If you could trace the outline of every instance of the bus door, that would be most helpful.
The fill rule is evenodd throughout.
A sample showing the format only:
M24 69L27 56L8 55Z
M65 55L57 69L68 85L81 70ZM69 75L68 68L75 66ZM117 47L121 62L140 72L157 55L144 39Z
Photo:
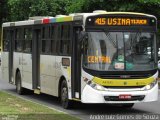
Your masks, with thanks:
M9 32L7 38L8 36L9 44L9 59L8 63L9 75L9 83L12 83L13 81L13 45L14 41L13 43L14 39L14 31L12 30L7 31Z
M32 48L32 81L33 89L40 89L40 66L39 68L40 64L40 46L41 32L41 28L37 28L39 27L33 29L33 33Z
M71 73L71 82L72 80L71 84L72 92L72 97L77 99L81 99L81 60L80 49L80 45L78 37L79 37L79 34L82 29L82 27L74 27L73 30L73 34L74 38L72 44L73 48L72 46L72 58L71 62L72 60Z

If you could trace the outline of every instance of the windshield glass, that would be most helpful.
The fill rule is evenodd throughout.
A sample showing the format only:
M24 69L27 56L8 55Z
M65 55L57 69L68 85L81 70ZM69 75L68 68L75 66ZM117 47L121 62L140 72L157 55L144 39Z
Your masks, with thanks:
M144 32L88 32L83 41L83 66L89 69L101 71L138 71L151 70L155 68L156 68L155 55L155 35L154 33Z

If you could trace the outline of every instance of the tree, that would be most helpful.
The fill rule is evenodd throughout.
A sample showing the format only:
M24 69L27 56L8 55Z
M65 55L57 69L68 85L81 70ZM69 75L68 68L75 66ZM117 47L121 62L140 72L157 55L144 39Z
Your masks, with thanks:
M8 5L9 3L10 9L10 14L11 12L10 17L11 21L16 21L23 20L27 19L32 16L54 16L58 14L66 14L66 6L69 5L70 1L71 0L9 0Z
M6 8L8 8L7 4L7 0L1 0L0 3L0 28L2 25L2 23L6 21L7 21L8 9ZM1 46L1 28L0 29L0 48ZM0 50L1 52L1 48Z
M0 3L0 26L1 26L3 22L7 21L8 12L8 8L7 3L8 0L1 0Z
M11 21L24 20L29 18L29 16L36 15L34 16L42 15L46 14L47 8L46 3L42 0L9 0L8 5L9 3L10 11L10 17Z
M67 12L91 12L95 10L100 10L115 11L129 11L133 10L136 6L135 7L136 1L137 0L129 0L131 1L127 0L129 1L125 0L113 0L115 1L111 0L88 0L90 1L86 0L77 0L79 1L72 2L71 6L68 7Z
M68 5L67 12L91 12L95 10L99 10L114 11L131 11L147 13L152 14L158 16L160 16L160 0L75 0L69 7Z

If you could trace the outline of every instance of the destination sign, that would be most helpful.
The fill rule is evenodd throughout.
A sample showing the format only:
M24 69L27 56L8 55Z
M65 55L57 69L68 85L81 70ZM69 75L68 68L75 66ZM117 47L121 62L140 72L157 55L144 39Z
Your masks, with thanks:
M156 26L156 20L155 18L143 17L134 17L130 16L132 17L128 16L91 16L87 18L86 23L87 26Z
M96 18L95 21L96 26L97 25L101 25L116 26L124 26L139 25L148 25L148 20L146 19L142 19L138 18L140 19L132 18Z

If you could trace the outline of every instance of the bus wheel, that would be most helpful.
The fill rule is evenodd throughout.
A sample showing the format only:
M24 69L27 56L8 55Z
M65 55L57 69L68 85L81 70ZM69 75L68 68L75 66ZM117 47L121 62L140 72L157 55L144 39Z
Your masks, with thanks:
M134 105L134 103L125 103L127 104L122 104L123 109L124 108L131 109Z
M24 91L21 83L21 75L19 71L16 75L16 92L21 95L25 92Z
M67 109L71 108L72 104L71 106L71 102L68 98L68 89L67 84L65 80L63 80L61 86L61 94L60 99L61 97L61 103L63 108Z

